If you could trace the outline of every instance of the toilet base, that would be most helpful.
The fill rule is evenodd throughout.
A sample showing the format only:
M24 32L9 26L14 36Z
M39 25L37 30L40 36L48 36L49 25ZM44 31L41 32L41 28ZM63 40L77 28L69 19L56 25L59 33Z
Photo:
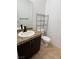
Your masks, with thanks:
M46 47L50 44L48 43L43 40L41 42L41 46Z

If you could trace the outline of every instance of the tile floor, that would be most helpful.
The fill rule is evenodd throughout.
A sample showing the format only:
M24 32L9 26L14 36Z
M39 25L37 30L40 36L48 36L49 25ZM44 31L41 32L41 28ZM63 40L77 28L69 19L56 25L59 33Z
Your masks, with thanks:
M60 54L61 56L60 49L50 44L46 47L42 46L41 46L40 50L37 54L32 57L32 59L60 59Z

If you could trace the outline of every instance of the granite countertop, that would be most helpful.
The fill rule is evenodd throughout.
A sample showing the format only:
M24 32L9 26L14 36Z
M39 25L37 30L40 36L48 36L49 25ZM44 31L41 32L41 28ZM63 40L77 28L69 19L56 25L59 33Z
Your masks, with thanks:
M18 34L21 30L17 30L17 45L19 45L29 41L33 39L32 38L38 37L39 36L43 34L40 32L34 31L35 33L33 36L29 37L19 37Z

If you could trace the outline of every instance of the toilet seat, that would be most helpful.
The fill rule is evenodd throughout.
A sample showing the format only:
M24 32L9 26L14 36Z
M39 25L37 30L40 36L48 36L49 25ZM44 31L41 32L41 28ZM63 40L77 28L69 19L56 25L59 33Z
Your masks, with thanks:
M42 36L41 38L46 42L50 42L50 38L46 36Z

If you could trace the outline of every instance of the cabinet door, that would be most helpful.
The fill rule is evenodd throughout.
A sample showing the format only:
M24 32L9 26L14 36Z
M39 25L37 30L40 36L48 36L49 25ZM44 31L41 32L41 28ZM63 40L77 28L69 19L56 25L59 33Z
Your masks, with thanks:
M40 49L41 37L40 35L39 37L33 38L31 41L31 45L32 55L33 55L39 51Z
M18 55L19 59L29 59L30 57L31 51L30 47L31 47L30 43L32 42L30 41L28 42L27 42L18 46L17 49L18 51Z

